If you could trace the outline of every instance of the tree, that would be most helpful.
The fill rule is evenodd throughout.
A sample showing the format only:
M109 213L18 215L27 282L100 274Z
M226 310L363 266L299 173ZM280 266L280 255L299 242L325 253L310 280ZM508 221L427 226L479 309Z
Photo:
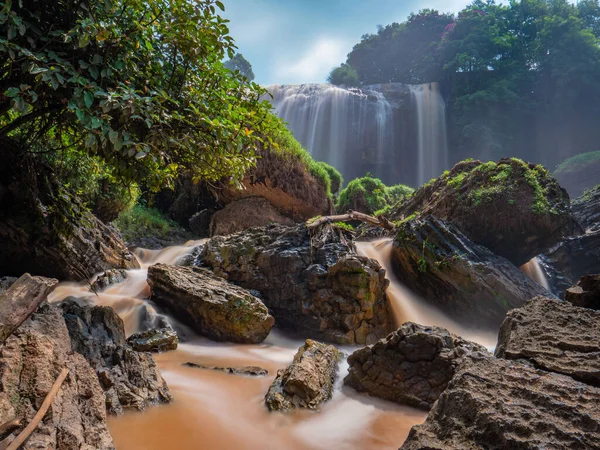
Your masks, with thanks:
M242 75L247 78L248 81L252 81L255 79L255 75L252 69L252 67L249 61L247 61L241 53L236 53L235 56L224 63L225 67L233 72L238 72Z
M75 2L68 0L7 0L0 11L0 129L0 138L8 137L21 142L24 147L46 152L72 146L106 161L120 178L142 181L154 190L172 183L178 171L187 170L197 179L215 180L224 177L240 179L255 160L254 151L262 142L261 129L271 120L270 105L260 99L265 90L226 69L221 62L225 56L234 57L235 49L225 21L216 12L224 8L220 0L111 0L88 2Z
M338 67L333 69L330 73L327 79L328 82L335 85L344 85L350 87L356 86L360 85L360 81L359 76L355 69L348 64L343 63Z

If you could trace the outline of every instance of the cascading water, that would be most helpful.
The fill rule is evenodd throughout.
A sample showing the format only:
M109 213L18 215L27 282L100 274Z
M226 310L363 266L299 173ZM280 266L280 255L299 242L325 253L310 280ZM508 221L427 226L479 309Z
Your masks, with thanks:
M422 85L405 85L400 82L347 89L327 84L316 84L273 86L267 87L272 96L271 101L278 116L286 122L294 135L316 160L324 161L339 169L347 180L362 176L368 172L390 185L400 183L418 186L441 174L448 166L445 112L445 104L437 83Z
M410 86L417 112L418 134L418 186L423 185L431 179L437 177L448 168L448 157L445 104L437 82L427 84Z
M264 396L277 371L289 365L302 342L289 339L273 331L262 345L240 345L213 342L194 335L175 351L159 354L155 358L174 398L172 404L149 408L145 413L128 412L121 416L109 418L109 427L117 448L124 450L159 450L173 448L184 450L202 448L209 450L240 448L247 450L279 449L300 450L356 450L360 449L381 450L396 449L403 442L412 426L424 421L426 413L364 396L347 389L341 389L341 382L347 371L347 364L342 364L334 397L322 407L318 414L307 411L295 411L285 414L269 413L264 405ZM128 277L124 282L110 286L97 295L89 291L89 283L62 283L48 300L56 302L71 296L83 299L91 303L113 307L124 321L127 335L137 332L144 321L140 319L156 313L148 303L149 289L146 280L148 266L157 263L175 264L201 242L190 242L186 245L157 251L139 249L135 252L142 269L127 271ZM263 367L269 371L268 377L246 377L182 366L187 361L206 366L239 367L250 365ZM168 322L176 324L171 318L165 317Z
M520 268L528 277L538 284L550 291L550 285L537 257L531 260Z

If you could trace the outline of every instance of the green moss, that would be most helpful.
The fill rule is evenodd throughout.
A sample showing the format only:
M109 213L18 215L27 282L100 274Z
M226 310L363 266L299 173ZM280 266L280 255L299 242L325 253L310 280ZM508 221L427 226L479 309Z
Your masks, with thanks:
M328 174L330 179L331 193L335 195L339 192L343 183L343 178L340 172L332 166L326 163L322 162L317 162L317 166L318 165L325 170Z
M352 232L354 231L354 227L352 225L342 222L336 222L332 224L334 225L333 226L339 229L340 229L347 231Z
M588 166L597 164L600 165L600 151L594 151L580 154L567 159L558 165L554 173L554 177L558 177L567 173L577 172L578 171L584 169Z
M457 190L459 190L462 186L463 182L468 175L468 173L464 172L462 172L457 175L449 180L448 179L447 185Z
M396 185L388 187L380 180L369 176L365 176L351 181L340 193L337 206L339 212L355 209L367 214L373 214L378 215L387 214L391 211L391 207L402 201L414 192L414 189L405 185Z

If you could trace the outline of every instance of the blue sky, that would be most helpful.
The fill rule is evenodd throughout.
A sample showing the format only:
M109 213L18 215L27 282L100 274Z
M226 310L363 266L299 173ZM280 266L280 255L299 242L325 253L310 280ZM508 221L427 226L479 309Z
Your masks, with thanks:
M345 61L347 55L363 34L376 32L377 25L404 21L409 14L424 8L434 8L444 12L457 12L470 2L465 0L240 0L223 0L226 9L224 16L230 20L230 33L235 39L240 52L252 63L258 84L295 84L313 82L324 82L331 68Z

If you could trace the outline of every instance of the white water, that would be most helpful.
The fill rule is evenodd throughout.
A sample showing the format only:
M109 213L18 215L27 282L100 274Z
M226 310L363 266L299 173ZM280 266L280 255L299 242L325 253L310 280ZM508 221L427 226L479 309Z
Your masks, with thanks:
M538 284L550 291L550 286L546 276L541 266L537 257L531 260L520 268L529 278Z
M448 155L445 104L437 82L421 85L411 85L410 87L416 107L418 128L418 185L420 186L426 183L431 179L437 177L449 167Z
M386 155L393 153L395 146L395 127L392 107L383 94L372 87L363 90L342 88L328 84L305 84L301 85L269 86L268 89L273 97L271 101L278 116L286 122L297 140L307 149L316 160L327 162L341 171L346 179L350 179L365 175L366 167L379 177L379 171L386 166Z

